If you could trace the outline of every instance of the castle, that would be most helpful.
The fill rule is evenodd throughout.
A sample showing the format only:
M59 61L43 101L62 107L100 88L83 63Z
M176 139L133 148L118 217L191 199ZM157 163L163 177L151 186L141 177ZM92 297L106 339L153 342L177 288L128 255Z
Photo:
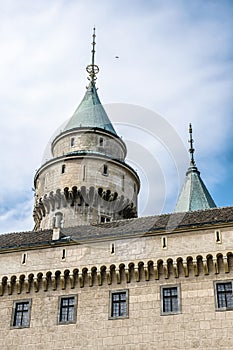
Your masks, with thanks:
M107 350L218 349L233 349L233 296L232 292L233 274L233 207L217 208L202 179L195 163L191 124L190 129L190 163L174 213L147 217L138 217L137 199L140 188L140 180L134 169L125 162L127 149L125 144L117 134L99 99L96 86L96 80L99 69L95 62L95 31L93 32L92 61L87 67L89 83L84 97L71 118L51 144L51 158L40 167L35 176L34 230L0 235L0 336L2 349L46 349Z

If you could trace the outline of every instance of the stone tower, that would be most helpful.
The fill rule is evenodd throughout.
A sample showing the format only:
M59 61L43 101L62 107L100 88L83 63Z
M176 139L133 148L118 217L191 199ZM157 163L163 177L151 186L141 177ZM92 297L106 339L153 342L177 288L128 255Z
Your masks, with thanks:
M136 172L125 162L126 152L126 145L117 134L106 113L98 97L96 86L96 74L100 71L95 62L95 30L94 28L92 47L92 63L86 69L89 75L89 85L83 99L74 113L59 135L55 137L51 145L52 158L40 167L36 173L34 181L35 187L35 202L33 215L35 223L35 230L57 227L67 227L105 222L121 219L137 217L137 197L140 187L140 181Z

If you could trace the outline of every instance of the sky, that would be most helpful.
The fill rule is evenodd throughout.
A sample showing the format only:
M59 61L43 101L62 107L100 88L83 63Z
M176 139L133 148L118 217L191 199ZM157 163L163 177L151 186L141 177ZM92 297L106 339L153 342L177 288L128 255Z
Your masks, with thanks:
M47 156L45 150L53 135L72 114L82 99L88 82L86 68L91 59L92 27L96 26L96 63L100 68L97 83L99 96L118 132L128 146L128 161L137 171L141 179L141 187L139 199L139 215L143 216L173 211L189 163L188 148L188 124L192 123L196 163L203 179L217 205L221 207L233 205L233 151L232 138L233 120L232 116L233 108L232 90L233 80L233 1L198 0L194 1L180 0L102 0L98 1L86 0L37 0L0 0L0 152L1 169L0 176L0 233L31 230L33 226L32 213L34 197L33 180L35 173Z

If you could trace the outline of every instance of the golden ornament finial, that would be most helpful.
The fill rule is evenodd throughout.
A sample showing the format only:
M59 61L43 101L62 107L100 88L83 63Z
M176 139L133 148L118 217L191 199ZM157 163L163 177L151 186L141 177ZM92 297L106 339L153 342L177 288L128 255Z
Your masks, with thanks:
M93 29L93 33L92 38L93 36L92 49L92 63L86 67L86 71L88 72L89 76L88 78L91 82L94 85L97 78L96 75L99 71L99 67L95 64L95 47L96 43L95 40L96 36L95 31L95 26Z

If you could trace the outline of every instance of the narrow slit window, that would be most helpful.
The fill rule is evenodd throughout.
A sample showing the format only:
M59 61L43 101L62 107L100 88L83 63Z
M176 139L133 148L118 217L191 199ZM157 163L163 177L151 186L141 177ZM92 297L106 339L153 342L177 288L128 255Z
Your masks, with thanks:
M162 248L165 249L167 248L167 237L162 237Z
M102 147L103 147L104 143L104 140L101 136L99 139L99 146Z
M136 193L136 184L134 182L134 193Z
M83 165L83 181L85 181L86 177L86 167L87 166Z
M22 264L26 264L26 261L27 255L28 254L24 253L22 255Z
M103 166L103 175L108 175L108 167L105 163Z
M222 243L222 239L221 232L218 230L216 230L215 233L215 239L216 243L220 243L218 244Z
M111 255L114 255L115 253L115 244L113 243L111 243L110 247L110 251Z
M71 147L73 147L75 143L75 139L73 138L71 138L70 143Z
M63 249L62 254L62 259L63 261L66 257L66 251L67 250Z
M124 191L125 187L125 175L122 175L122 191Z
M61 173L64 174L65 172L66 165L64 164L63 163Z

